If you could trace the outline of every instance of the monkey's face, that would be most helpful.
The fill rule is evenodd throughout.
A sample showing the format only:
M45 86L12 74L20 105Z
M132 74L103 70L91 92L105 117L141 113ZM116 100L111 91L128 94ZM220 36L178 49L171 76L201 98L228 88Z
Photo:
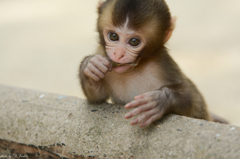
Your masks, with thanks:
M106 44L105 49L106 47L106 52L108 56L112 61L123 64L136 62L138 56L140 52L144 47L146 43L146 41L141 33L130 29L127 26L127 21L126 24L122 27L113 27L115 26L105 28L103 31L104 39ZM117 73L123 73L130 69L133 66L129 65L123 65L125 66L116 67L112 69Z

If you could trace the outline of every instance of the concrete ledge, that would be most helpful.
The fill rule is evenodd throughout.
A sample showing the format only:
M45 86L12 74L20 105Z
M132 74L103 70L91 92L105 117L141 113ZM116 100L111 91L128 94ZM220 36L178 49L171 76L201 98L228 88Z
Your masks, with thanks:
M151 159L170 158L201 158L208 159L212 158L219 159L223 158L230 159L240 158L240 128L229 125L226 125L173 115L168 116L149 127L144 129L130 126L129 121L124 119L124 115L127 111L121 106L108 104L96 105L88 105L86 101L78 98L16 88L0 85L0 157L5 155L25 155L29 157L42 158L77 158L81 159L88 158L111 158L115 159L122 158Z

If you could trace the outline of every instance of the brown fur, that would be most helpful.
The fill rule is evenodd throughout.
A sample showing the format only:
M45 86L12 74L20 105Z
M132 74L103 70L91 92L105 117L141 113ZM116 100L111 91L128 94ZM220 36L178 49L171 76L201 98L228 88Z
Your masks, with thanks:
M98 10L99 18L98 16L97 28L99 35L99 46L96 51L96 53L106 57L105 47L105 43L103 35L103 29L110 25L117 26L121 26L125 24L127 18L129 18L129 22L128 27L145 33L148 38L148 42L146 46L139 55L143 58L137 67L127 72L120 74L114 72L110 72L100 81L96 83L84 75L85 64L89 61L89 57L85 58L81 64L79 70L79 77L83 91L90 103L98 103L105 102L110 97L115 104L125 104L132 101L135 96L149 91L160 90L162 91L161 97L165 98L162 103L163 107L167 107L165 114L172 113L207 120L211 120L206 104L202 96L193 83L183 74L178 66L170 56L167 50L164 46L164 38L166 33L171 27L171 16L167 5L164 0L107 0L100 4Z

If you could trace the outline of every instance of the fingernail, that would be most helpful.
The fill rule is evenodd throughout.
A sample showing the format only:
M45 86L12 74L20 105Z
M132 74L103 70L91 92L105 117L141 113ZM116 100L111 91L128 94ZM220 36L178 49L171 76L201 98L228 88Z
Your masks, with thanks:
M136 125L138 121L137 120L134 120L134 122L133 120L131 124L133 125Z
M125 115L125 118L130 118L130 114L126 114L128 115Z
M135 100L138 99L142 98L142 96L140 94L139 96L135 96L134 98Z
M126 108L130 107L130 104L128 104L124 107Z

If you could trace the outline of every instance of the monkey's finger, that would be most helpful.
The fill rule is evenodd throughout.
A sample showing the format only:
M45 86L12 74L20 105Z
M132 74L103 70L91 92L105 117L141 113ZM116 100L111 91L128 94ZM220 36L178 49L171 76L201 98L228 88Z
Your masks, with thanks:
M86 76L87 76L91 78L95 81L99 81L100 79L98 76L93 73L87 68L86 68L84 72Z
M108 73L106 72L110 69L108 67L104 65L101 61L96 60L92 60L90 64L97 68L103 73Z
M138 115L142 113L150 110L154 108L155 105L152 103L148 103L144 105L137 108L130 112L125 115L125 118L128 119Z
M135 100L127 104L126 104L125 108L127 109L134 108L147 103L149 102L149 99L147 98L143 98L145 99L141 99Z
M111 63L108 59L107 57L99 56L101 55L96 55L98 60L102 62L104 66L106 66L110 71ZM107 71L108 71L108 70L107 69Z
M161 118L163 116L160 114L156 114L152 116L147 120L141 124L140 125L141 128L149 126L150 124L157 120Z
M104 65L100 64L97 66L98 69L105 74L106 73L110 70L110 68Z
M149 96L149 92L142 94L134 97L135 100L141 99L147 96Z
M136 125L136 124L145 122L147 120L152 116L156 114L156 109L152 109L148 111L147 111L137 118L131 122L132 125Z
M107 57L104 57L100 55L96 55L97 59L101 61L104 65L108 66L110 63L110 62Z
M137 95L139 96L135 96L134 99L135 100L141 99L145 97L142 95Z
M102 72L92 64L88 64L88 68L89 70L100 78L104 78L104 73Z

